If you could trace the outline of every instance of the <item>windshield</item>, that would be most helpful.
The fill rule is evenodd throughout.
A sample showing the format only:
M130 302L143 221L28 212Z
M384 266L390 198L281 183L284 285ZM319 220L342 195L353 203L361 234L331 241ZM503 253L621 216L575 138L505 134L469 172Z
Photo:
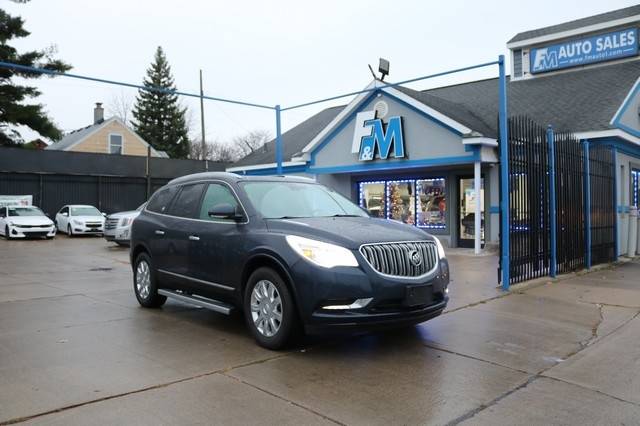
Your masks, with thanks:
M71 215L74 216L102 216L101 212L97 209L95 207L87 206L85 207L71 207Z
M254 207L263 217L268 219L283 218L322 217L347 216L368 217L367 213L338 193L318 184L294 182L247 182L242 185L250 201Z
M8 215L11 216L46 216L39 208L33 207L8 207Z

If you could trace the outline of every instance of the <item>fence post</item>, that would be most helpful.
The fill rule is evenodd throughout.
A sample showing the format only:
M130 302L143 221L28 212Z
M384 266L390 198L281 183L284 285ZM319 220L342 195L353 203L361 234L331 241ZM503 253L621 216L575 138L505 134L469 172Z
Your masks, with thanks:
M146 200L148 201L150 197L151 193L151 180L150 165L151 149L151 145L147 146L146 167Z
M282 161L283 151L282 143L281 126L281 109L280 105L275 105L276 119L276 145L275 149L276 157L276 175L283 175Z
M555 156L555 145L553 129L550 124L547 129L547 139L549 163L549 183L550 213L549 211L550 219L550 277L556 277L557 259L557 234L556 199L556 179Z
M585 222L585 260L586 268L590 269L592 264L591 251L591 207L590 162L590 148L588 140L584 140L584 187L585 195L584 200Z
M507 89L505 69L505 60L504 55L499 55L499 123L500 155L501 191L501 198L500 202L501 214L501 227L500 231L502 244L501 245L501 268L502 290L509 290L510 280L510 253L509 200L510 196L509 189L509 175L508 135L507 114Z

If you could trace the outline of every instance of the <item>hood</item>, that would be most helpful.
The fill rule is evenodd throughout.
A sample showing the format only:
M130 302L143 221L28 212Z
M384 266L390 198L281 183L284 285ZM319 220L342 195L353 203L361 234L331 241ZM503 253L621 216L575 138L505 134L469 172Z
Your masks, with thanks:
M358 249L360 245L369 243L432 240L432 236L416 227L384 219L360 217L319 217L315 218L275 219L266 219L268 231L286 234L292 234L333 243L352 249Z
M130 217L133 218L137 217L140 213L140 211L134 210L130 211L127 211L115 213L108 215L108 218L118 218L118 219Z
M102 216L73 216L69 219L84 222L104 222L105 218Z
M53 223L48 217L44 216L11 216L6 219L10 222L17 225L53 225Z

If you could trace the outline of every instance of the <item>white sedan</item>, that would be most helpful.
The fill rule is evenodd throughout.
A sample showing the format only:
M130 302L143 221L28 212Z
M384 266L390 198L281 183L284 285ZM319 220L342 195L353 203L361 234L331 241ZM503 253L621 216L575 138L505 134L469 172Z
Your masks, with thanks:
M56 232L54 224L39 208L32 206L4 206L0 208L0 232L6 239L34 237L45 237L49 239L54 237Z
M104 214L100 212L97 208L87 205L68 205L61 208L55 217L55 223L58 230L66 233L70 236L84 234L103 234L104 230L105 219Z

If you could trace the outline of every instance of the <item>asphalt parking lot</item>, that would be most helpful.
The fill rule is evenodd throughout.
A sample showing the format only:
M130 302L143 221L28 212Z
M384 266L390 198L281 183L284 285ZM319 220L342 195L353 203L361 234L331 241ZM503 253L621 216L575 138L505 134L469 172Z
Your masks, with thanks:
M640 424L640 265L638 261L501 296L495 288L495 257L451 254L452 304L443 316L414 328L391 332L305 340L287 352L271 352L256 346L239 316L229 317L170 301L160 310L141 309L132 293L128 251L108 244L99 238L68 238L61 234L51 241L0 241L0 424L16 422L63 425L106 424L524 424Z

